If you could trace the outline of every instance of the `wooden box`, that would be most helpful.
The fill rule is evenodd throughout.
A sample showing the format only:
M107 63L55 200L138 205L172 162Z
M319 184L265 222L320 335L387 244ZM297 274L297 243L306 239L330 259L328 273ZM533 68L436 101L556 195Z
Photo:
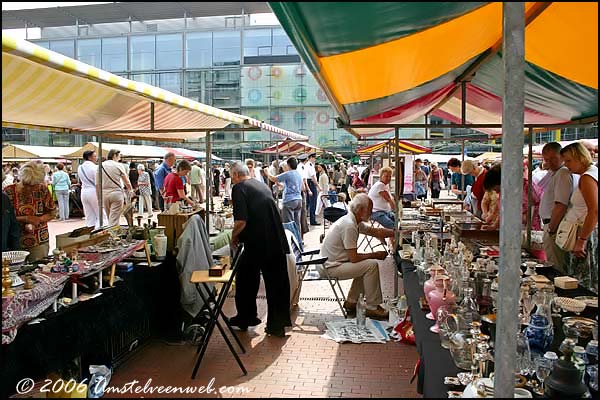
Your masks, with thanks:
M200 215L201 218L205 219L205 212L204 208L190 213L182 213L167 215L163 213L158 214L158 226L165 226L165 234L167 237L167 251L172 252L176 246L178 238L180 237L184 230L183 226L188 220L192 216L196 214Z
M567 276L562 276L554 278L554 285L559 288L564 289L576 289L578 286L578 280L574 278Z

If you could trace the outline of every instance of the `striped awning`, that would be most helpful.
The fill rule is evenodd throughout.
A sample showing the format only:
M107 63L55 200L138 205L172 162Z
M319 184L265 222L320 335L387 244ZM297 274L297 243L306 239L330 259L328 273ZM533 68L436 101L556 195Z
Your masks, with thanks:
M304 153L321 153L324 151L319 147L311 144L307 142L297 142L289 140L284 140L286 141L279 142L274 145L265 148L261 150L256 150L252 153L265 154L294 155Z
M2 159L63 159L65 155L71 153L80 147L35 146L33 145L26 145L10 144L2 148Z
M414 143L409 141L403 140L398 140L397 145L400 153L420 154L424 153L428 153L432 151L431 149ZM357 154L362 155L375 153L379 152L383 150L388 146L393 146L395 139L389 139L372 145L356 149Z
M338 112L344 124L409 124L428 113L456 123L461 123L462 82L466 82L466 123L501 124L503 84L502 55L502 2L365 2L347 3L325 2L270 2L271 7L298 51ZM560 124L598 117L598 2L527 2L526 7L525 53L526 65L525 98L525 124ZM387 130L376 128L358 128L353 131L357 136L373 136ZM501 134L501 129L481 130L491 135Z
M3 126L43 129L61 132L100 133L110 133L114 136L152 140L179 141L204 137L207 131L221 130L231 124L245 128L254 127L273 132L282 136L300 140L308 140L306 136L282 129L252 118L212 107L147 84L126 79L75 60L23 40L17 39L2 33L2 116Z

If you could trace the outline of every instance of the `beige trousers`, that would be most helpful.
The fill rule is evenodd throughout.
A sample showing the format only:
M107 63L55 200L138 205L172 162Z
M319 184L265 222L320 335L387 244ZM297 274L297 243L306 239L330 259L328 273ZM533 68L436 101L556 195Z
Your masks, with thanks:
M547 261L548 264L553 266L557 270L566 275L566 252L561 249L556 245L555 241L556 237L556 233L552 234L548 233L548 225L543 225L543 246Z
M331 267L327 268L328 274L332 277L340 279L354 279L347 297L348 302L356 303L361 292L365 295L368 308L374 309L383 302L382 293L380 283L378 260L372 259L368 259L357 263L347 262L335 267Z
M123 191L118 190L114 191L108 192L103 192L103 206L105 211L108 218L108 226L120 225L120 220L121 215L124 205L124 196Z

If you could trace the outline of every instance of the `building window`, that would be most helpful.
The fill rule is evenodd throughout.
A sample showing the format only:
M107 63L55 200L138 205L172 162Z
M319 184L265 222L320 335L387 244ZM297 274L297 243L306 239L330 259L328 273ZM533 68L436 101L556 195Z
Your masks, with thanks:
M75 58L74 51L74 40L60 40L58 41L51 41L49 46L51 50L71 58Z
M212 32L195 32L186 34L186 64L187 68L204 68L212 66Z
M253 29L244 31L244 57L264 55L271 55L271 48L272 44L271 35L271 29Z
M131 71L155 70L155 35L146 35L144 36L131 36Z
M273 28L273 44L272 55L294 55L298 54L295 49L284 30L281 28Z
M116 37L112 38L102 38L102 69L109 72L116 72L127 71L127 38L123 37Z
M156 74L158 78L157 86L161 88L169 91L178 95L182 95L181 78L181 72L170 72L168 73L162 73Z
M78 60L82 62L93 66L98 68L102 68L101 56L102 52L101 47L101 39L87 39L85 40L79 40L77 44L78 48Z
M213 63L215 66L236 65L240 65L240 55L241 39L239 31L224 31L220 32L214 32L213 37Z
M181 34L170 34L166 35L156 35L156 66L158 70L167 69L182 69L183 43Z
M208 105L212 104L212 71L208 70L202 71L190 71L186 72L186 92L185 96L189 98Z
M138 82L142 82L153 86L156 86L156 74L151 73L147 73L145 74L132 74L130 79Z

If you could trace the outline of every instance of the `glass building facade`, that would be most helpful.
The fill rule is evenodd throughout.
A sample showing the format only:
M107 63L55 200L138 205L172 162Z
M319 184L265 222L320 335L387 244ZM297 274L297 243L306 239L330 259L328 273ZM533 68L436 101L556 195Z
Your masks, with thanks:
M336 127L335 112L314 78L302 62L282 27L262 26L220 30L184 30L177 32L136 33L130 32L116 36L101 35L91 37L93 32L86 31L87 36L61 37L55 30L47 29L47 38L42 30L42 39L30 41L36 44L129 79L144 82L209 105L262 120L275 126L306 135L311 143L340 152L350 152L356 145L356 139L346 131ZM216 153L231 158L240 158L239 148L249 151L267 146L270 140L282 139L277 135L262 131L258 132L221 132L214 135L214 148ZM31 144L47 141L49 146L55 141L65 143L64 135L36 132L30 132ZM204 141L185 145L190 148L204 148ZM71 139L71 145L77 145L91 139ZM257 142L240 146L241 140ZM63 140L52 139L61 135ZM128 141L137 144L142 141Z

